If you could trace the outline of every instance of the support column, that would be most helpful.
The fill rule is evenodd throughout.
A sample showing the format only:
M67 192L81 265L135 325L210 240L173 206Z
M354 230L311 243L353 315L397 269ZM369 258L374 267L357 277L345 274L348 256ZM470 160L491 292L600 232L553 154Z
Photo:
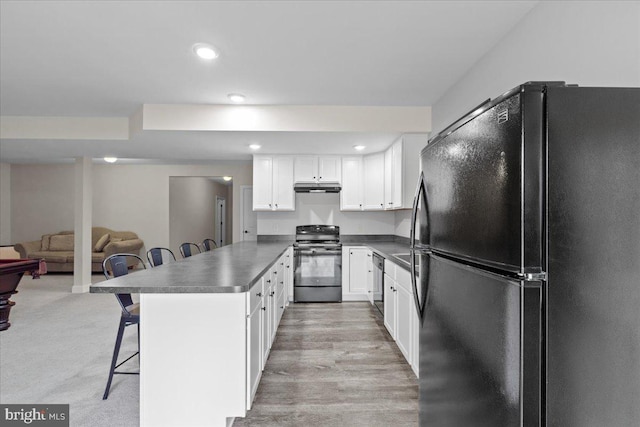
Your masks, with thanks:
M75 198L74 202L75 206L74 231L75 235L74 248L74 283L72 289L72 293L88 292L91 284L91 256L92 252L91 243L92 209L92 159L88 157L84 157L75 159Z
M0 163L0 245L8 245L13 244L11 232L11 165L8 163Z

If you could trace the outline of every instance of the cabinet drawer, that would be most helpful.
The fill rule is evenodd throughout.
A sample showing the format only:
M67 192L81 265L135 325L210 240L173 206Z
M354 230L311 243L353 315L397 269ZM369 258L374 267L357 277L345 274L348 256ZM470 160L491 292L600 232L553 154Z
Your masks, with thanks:
M384 268L385 274L386 274L394 280L396 280L396 264L392 262L385 258L384 263Z

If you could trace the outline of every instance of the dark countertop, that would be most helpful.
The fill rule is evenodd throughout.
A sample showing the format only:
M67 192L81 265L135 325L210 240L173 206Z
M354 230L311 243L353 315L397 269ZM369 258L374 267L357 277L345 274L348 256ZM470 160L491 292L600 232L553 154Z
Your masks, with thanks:
M90 293L230 293L247 292L267 271L293 241L282 240L273 242L243 242L230 245L157 267L133 272L128 275L91 285ZM365 246L408 271L410 270L409 264L397 258L392 254L409 253L409 244L403 241L366 241L345 243L344 246Z
M410 272L410 264L394 256L393 254L408 254L410 250L408 242L388 241L365 241L363 242L350 242L342 245L347 246L364 246L368 247L373 251L397 265Z
M136 271L127 275L91 285L90 293L230 293L247 292L294 241L282 241L270 243L242 242L229 245L184 259L145 270Z

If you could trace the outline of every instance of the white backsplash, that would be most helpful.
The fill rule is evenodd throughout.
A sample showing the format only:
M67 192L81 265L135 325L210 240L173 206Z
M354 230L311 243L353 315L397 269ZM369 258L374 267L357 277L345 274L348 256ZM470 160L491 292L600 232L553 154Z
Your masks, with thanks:
M352 212L340 211L340 193L315 194L311 193L297 193L296 198L296 210L292 212L257 212L257 234L262 235L294 235L296 225L319 224L336 225L340 227L341 234L371 234L394 235L396 228L395 212Z

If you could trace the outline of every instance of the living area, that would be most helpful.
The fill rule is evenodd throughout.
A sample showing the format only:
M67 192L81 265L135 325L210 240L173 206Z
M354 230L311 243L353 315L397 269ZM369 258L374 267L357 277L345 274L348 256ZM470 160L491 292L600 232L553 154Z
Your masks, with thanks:
M215 229L215 199L224 199L226 224L223 244L235 241L240 235L240 193L242 185L251 185L251 162L211 162L205 165L126 164L108 164L96 159L88 167L89 180L78 174L78 163L40 164L0 163L2 173L0 197L2 211L1 244L14 246L20 256L46 260L49 273L74 273L77 220L83 218L83 228L88 222L89 274L102 272L102 259L114 253L123 252L139 254L143 257L148 249L157 246L170 248L178 255L178 244L187 241L201 243L204 238L215 238L220 231ZM84 292L93 279L82 278L81 288L68 276L69 290ZM90 196L80 204L77 195L78 189L89 184ZM193 226L206 221L208 225L200 227ZM203 207L203 202L211 205L206 211ZM226 182L223 177L233 178Z

